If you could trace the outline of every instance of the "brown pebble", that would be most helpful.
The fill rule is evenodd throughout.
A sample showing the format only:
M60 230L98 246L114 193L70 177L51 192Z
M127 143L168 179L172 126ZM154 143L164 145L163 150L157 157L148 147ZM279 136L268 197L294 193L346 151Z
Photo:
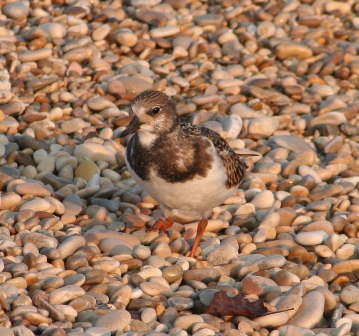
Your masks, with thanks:
M293 208L287 207L283 207L283 201L282 203L282 207L280 210L279 208L277 212L280 216L280 221L279 225L282 226L290 226L297 215Z
M301 262L305 263L309 261L309 256L307 251L304 247L300 246L294 246L290 251L288 256L288 260L292 261L299 260L297 259L301 260Z
M288 271L284 270L280 270L272 276L272 280L276 282L279 286L292 286L293 284L293 280Z
M259 285L257 281L256 281L251 277L246 277L242 282L242 292L245 296L246 295L254 294L258 296L262 296L263 294L263 290L261 286Z

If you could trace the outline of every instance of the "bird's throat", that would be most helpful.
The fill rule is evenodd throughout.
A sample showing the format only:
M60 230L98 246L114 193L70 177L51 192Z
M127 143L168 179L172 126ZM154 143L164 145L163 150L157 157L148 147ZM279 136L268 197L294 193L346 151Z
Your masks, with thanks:
M151 147L158 137L158 134L157 134L143 130L140 130L136 133L138 133L139 140L141 145L145 147Z

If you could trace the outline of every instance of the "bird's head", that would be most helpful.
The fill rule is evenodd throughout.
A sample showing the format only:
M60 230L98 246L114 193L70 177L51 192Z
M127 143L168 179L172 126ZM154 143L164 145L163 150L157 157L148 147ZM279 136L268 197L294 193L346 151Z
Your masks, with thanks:
M131 104L131 109L133 114L133 118L127 128L122 132L121 137L131 134L138 131L140 138L156 137L161 134L168 133L178 124L179 120L175 105L170 97L159 91L145 91L136 97Z

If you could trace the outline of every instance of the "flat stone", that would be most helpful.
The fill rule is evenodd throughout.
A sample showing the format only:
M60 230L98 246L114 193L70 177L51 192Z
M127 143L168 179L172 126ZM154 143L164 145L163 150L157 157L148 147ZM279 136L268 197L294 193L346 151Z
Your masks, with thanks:
M306 59L312 56L312 50L308 47L303 44L291 42L282 42L276 47L275 52L277 57L282 60L291 57L295 57L301 59Z
M13 336L15 335L14 331L10 329L3 326L0 326L0 331L1 335L6 336ZM33 332L32 335L34 335Z
M299 232L295 237L295 240L298 244L306 246L322 244L327 237L329 237L327 233L321 230L317 231L303 232Z
M3 194L1 197L1 209L5 210L9 210L14 208L15 207L20 204L21 200L21 196L14 192L8 192L10 193Z
M270 137L270 140L277 144L277 145L290 150L291 151L298 153L296 152L301 152L305 151L309 149L312 150L312 148L305 142L301 139L295 136L289 135L278 135Z
M66 259L68 256L73 255L73 253L77 251L80 247L85 246L86 242L86 240L81 236L74 236L70 237L64 241L58 246L58 250L62 259Z
M51 191L40 183L22 183L15 186L15 191L20 195L30 195L37 196L43 198L46 196L50 196L51 195Z
M303 299L300 295L294 294L287 294L280 300L276 306L277 310L279 311L283 310L287 310L286 314L287 313L289 317L290 318L295 315L302 304Z
M128 244L122 240L117 238L105 238L100 241L99 247L101 251L110 255L116 255L120 253L121 254L125 251L126 251L131 254L132 253L132 249L131 245Z
M305 226L302 230L302 232L306 232L315 231L321 230L325 232L329 235L335 234L334 233L334 229L332 223L328 222L330 221L320 220L322 221L315 221Z
M251 134L257 134L264 137L268 137L272 135L277 130L279 126L279 120L273 117L262 117L251 120L248 127L248 132Z
M198 315L190 314L186 315L177 317L173 325L174 327L178 327L187 331L190 331L194 324L200 322L204 322L202 317Z
M192 269L184 272L184 280L195 280L207 283L214 281L218 281L221 275L220 274L218 270L211 268L210 269L206 268L200 268L196 269Z
M55 289L49 293L49 302L54 305L59 304L65 303L78 297L85 295L85 291L80 287L79 286L69 285L70 286L65 286L61 288Z
M76 147L74 153L76 157L81 158L87 157L91 160L96 161L103 161L107 162L112 165L116 164L115 151L110 150L109 148L93 142L94 143L86 142L88 143L81 144Z
M45 247L47 247L56 248L58 245L58 241L54 238L41 233L35 232L31 232L24 236L23 241L25 243L31 243L35 245L38 249Z
M208 254L207 258L207 262L211 265L215 266L216 265L221 265L226 264L230 262L238 257L238 249L235 247L228 244L223 244L217 248L212 251L212 252Z
M297 326L290 325L286 325L278 328L280 335L281 336L285 336L289 335L296 336L312 336L316 335L315 333L308 328L301 327Z
M195 22L200 26L212 25L218 28L221 27L225 19L223 15L219 14L214 14L210 13L212 14L207 14L201 15L195 18Z
M66 35L67 31L65 26L60 23L56 22L46 22L48 23L43 23L38 26L39 28L40 29L44 31L50 38L62 38Z
M340 112L328 112L328 113L320 115L312 119L309 125L311 127L312 127L319 124L325 124L340 125L348 121L347 120L345 116L345 115Z
M35 197L35 198L32 199L26 202L21 205L20 210L32 210L36 212L37 211L47 211L50 209L51 205L50 203L43 199Z
M152 38L162 38L172 36L180 32L180 31L179 27L175 26L172 26L168 25L170 26L161 27L152 29L150 32Z
M281 326L288 322L289 317L287 313L285 312L278 312L278 313L271 315L264 316L253 319L254 322L258 323L258 325L262 328L273 328Z
M169 297L173 295L173 291L169 288L158 283L152 282L144 282L140 284L140 286L141 290L146 294L150 296L165 295L163 296Z

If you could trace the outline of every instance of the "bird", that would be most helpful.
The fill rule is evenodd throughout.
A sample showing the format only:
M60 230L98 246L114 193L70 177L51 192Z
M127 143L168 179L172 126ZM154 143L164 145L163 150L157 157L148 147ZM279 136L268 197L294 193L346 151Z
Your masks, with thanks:
M133 134L127 143L125 157L128 170L138 185L163 206L165 219L157 219L152 229L166 231L170 229L175 219L181 217L200 219L197 228L196 236L189 256L194 257L206 228L213 208L220 205L237 190L245 175L247 166L241 159L242 155L237 154L218 133L203 126L197 126L181 121L177 112L175 104L172 99L163 92L150 90L140 94L131 102L130 107L133 116L127 127L119 136L124 137Z

